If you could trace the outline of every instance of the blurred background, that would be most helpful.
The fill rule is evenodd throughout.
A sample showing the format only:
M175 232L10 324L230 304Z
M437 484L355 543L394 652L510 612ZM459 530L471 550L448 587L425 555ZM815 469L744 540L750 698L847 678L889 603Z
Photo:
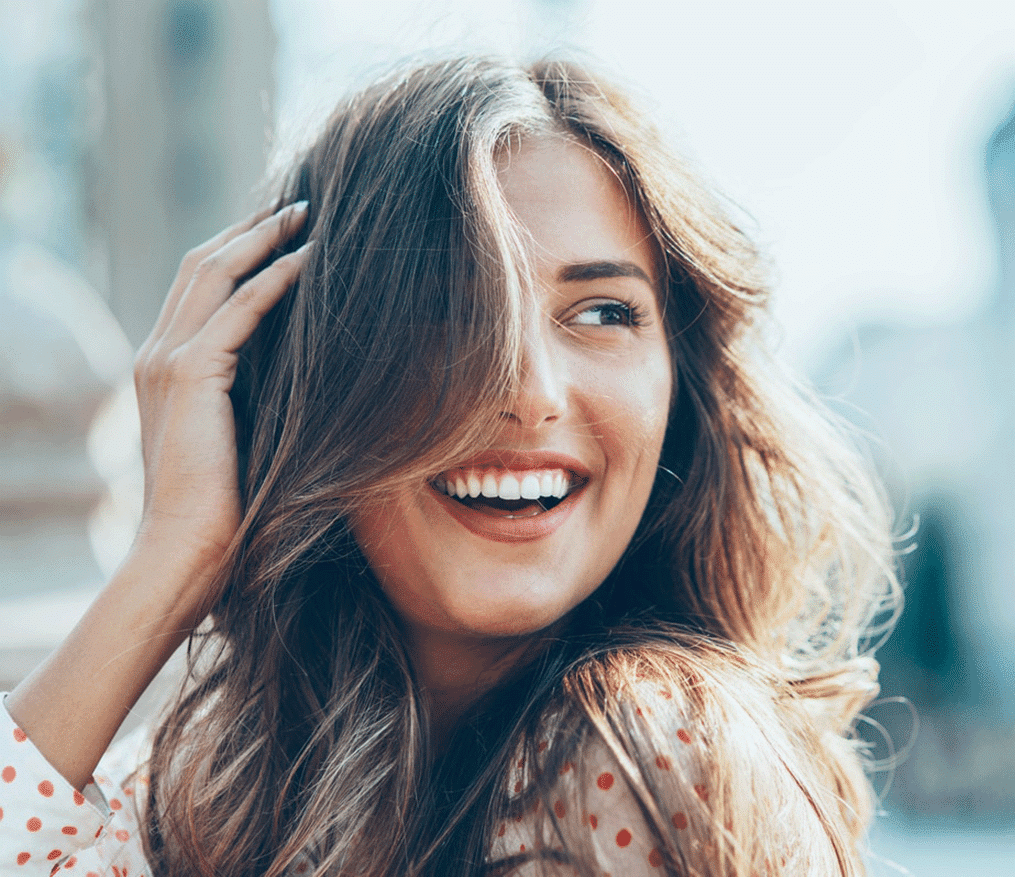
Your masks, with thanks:
M130 376L131 354L151 326L182 253L253 207L257 184L275 151L310 136L339 93L412 53L481 50L531 57L560 50L588 59L642 95L664 129L743 210L775 266L781 353L869 434L905 530L918 519L915 549L904 558L908 606L894 635L882 649L884 702L871 709L868 735L884 768L874 778L884 801L872 842L876 874L952 875L961 866L1015 875L1015 466L1015 3L978 1L853 0L849 3L611 0L168 0L0 0L0 690L10 688L63 637L129 544L139 509L139 449Z

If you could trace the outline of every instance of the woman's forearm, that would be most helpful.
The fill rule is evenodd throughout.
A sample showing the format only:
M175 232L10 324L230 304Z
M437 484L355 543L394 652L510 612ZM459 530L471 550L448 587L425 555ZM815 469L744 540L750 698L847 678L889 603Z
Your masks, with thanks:
M185 595L198 589L180 587L180 577L187 574L140 552L132 553L99 595L65 641L6 698L7 710L49 762L76 788L82 789L131 708L179 645L190 633L201 615L195 601Z

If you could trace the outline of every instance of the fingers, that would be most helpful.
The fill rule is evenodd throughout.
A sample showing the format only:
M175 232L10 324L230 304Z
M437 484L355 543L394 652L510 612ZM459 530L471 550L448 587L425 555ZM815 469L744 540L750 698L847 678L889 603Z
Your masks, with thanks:
M176 277L169 290L151 334L155 338L165 332L177 309L179 302L186 290L196 269L200 262L240 235L248 231L271 215L273 210L269 207L257 211L246 218L226 228L207 241L191 250L183 258Z
M295 251L277 259L266 268L240 286L208 319L202 328L194 337L193 344L205 350L235 353L248 339L262 319L281 298L296 280L311 250L313 242L308 242Z
M168 340L173 343L183 343L199 331L211 317L234 293L237 282L262 264L304 224L307 213L307 202L298 202L262 220L246 230L234 236L199 261L166 329Z

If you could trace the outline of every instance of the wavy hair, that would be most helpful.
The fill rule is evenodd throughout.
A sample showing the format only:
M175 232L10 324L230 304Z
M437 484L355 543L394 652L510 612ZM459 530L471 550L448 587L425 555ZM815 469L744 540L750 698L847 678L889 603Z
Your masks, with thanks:
M765 345L766 266L731 211L662 140L625 96L577 65L554 61L523 68L491 59L464 58L407 68L342 101L315 142L292 161L274 191L276 204L309 200L307 229L288 246L317 241L299 281L244 348L234 392L245 516L219 575L220 596L194 646L189 680L154 734L145 834L146 853L157 875L278 875L302 861L317 875L421 875L494 873L488 857L509 765L549 721L575 726L570 745L599 738L624 760L645 813L659 813L640 740L653 729L620 720L639 690L631 681L646 667L716 695L695 701L705 716L749 702L745 728L780 721L799 746L777 746L842 874L862 873L855 848L869 817L870 795L850 729L877 686L871 647L898 605L888 514L865 462L828 413L773 363ZM520 373L521 332L530 275L520 235L497 184L496 157L527 137L566 136L590 148L611 168L650 227L663 269L664 314L677 388L653 495L628 551L598 591L534 647L532 657L473 708L455 735L453 764L432 754L428 717L396 619L345 525L351 513L385 493L424 480L486 445ZM681 862L674 838L659 836L667 874L740 874L746 860L738 853ZM724 797L726 810L698 824L700 846L717 825L753 825L758 800L740 791ZM582 873L591 873L593 854L572 837L560 855ZM772 850L753 850L749 862L763 862Z

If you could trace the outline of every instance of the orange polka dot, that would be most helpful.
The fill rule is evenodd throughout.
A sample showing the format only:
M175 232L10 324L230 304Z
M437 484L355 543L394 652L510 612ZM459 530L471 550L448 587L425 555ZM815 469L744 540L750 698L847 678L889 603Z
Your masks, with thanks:
M52 797L54 793L54 787L51 781L43 780L37 787L40 794L46 797Z
M682 728L677 731L677 736L680 741L686 744L691 744L691 738L689 734L685 729Z
M22 866L28 862L31 857L31 854L27 852L23 852L18 854L16 861L19 866Z
M120 829L115 832L115 836L118 840L122 842L126 842L130 837L129 832L123 829Z
M574 768L574 764L570 761L565 761L559 771L559 775L564 775Z
M675 812L672 817L672 822L675 828L679 830L687 829L688 821L686 815L682 812Z
M524 852L526 851L526 847L525 844L521 844L520 847L520 852Z
M658 867L662 865L663 861L663 857L659 850L654 848L650 852L648 856L649 864L654 867Z
M308 867L306 862L301 862L296 869L298 873L305 873Z
M626 829L621 829L616 836L616 842L619 847L626 847L631 843L632 835L630 831Z
M525 764L525 758L520 758L517 764L518 769L523 769Z
M598 817L594 814L589 814L589 823L594 831L598 826Z
M95 834L96 839L97 838L101 835L103 830L103 826L100 826L97 830Z
M3 810L1 806L0 808L0 820L4 819L3 818Z
M19 727L15 727L13 731L13 735L16 742L21 743L25 742L27 740L27 736L23 730Z
M16 769L12 766L9 765L4 767L2 771L0 771L0 777L5 782L12 783L16 776Z
M72 855L67 861L64 866L65 869L73 868L77 861L76 857Z
M541 753L541 752L545 751L548 747L548 742L544 740L539 742L537 747L537 751Z
M506 832L506 823L502 823L498 831L497 836L502 838Z
M41 820L37 817L32 817L26 822L26 827L29 832L37 832L42 828L42 824Z
M62 827L61 831L63 834L72 836L77 834L78 830L75 826L67 826Z
M515 794L519 794L521 792L522 788L522 783L519 779L519 781L517 781L514 787L514 792Z
M57 859L61 857L62 851L58 849L54 849L47 855L47 859L52 861Z
M85 877L100 877L100 875L95 872L91 871L90 871L86 873Z
M614 783L614 778L611 772L603 772L597 779L597 786L601 789L605 791L610 789Z
M562 801L559 800L554 803L553 809L555 814L558 818L563 819L566 813L566 809Z
M79 791L75 790L73 792L73 800L75 804L79 806L84 804L85 800L84 796Z
M116 798L112 798L109 803L110 808L113 810L118 810L122 808L122 803Z
M655 760L656 766L661 770L670 770L670 764L669 759L662 755L658 755Z
M659 689L659 695L666 699L672 699L672 693L667 689Z
M708 801L708 792L706 788L703 784L695 784L694 789L697 794L702 801Z

